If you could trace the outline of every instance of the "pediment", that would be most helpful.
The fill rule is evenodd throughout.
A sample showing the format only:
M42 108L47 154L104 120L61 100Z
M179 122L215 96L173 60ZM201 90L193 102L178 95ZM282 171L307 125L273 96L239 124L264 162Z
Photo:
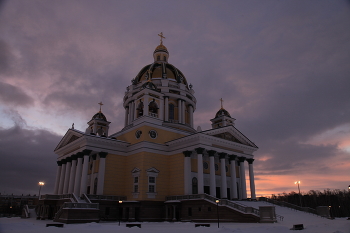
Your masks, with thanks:
M233 126L226 126L228 127L223 127L210 130L202 132L208 135L230 141L248 146L255 147L253 148L258 148L255 144L242 133L236 128Z
M55 151L75 141L84 135L83 134L83 133L75 130L69 129L65 135L63 137L60 142L56 147L54 151Z

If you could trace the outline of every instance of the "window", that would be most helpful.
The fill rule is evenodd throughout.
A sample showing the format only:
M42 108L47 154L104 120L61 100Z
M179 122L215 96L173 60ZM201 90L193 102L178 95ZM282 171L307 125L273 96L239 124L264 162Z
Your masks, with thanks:
M98 178L95 178L94 182L94 186L93 193L95 196L97 193L97 188Z
M163 60L166 62L166 57L164 56Z
M219 168L218 164L215 164L215 171L218 171L219 169Z
M206 162L203 163L203 168L206 169L208 169L208 163Z
M188 216L192 216L192 208L190 206L188 209Z
M198 181L196 177L193 177L192 180L192 194L198 194Z
M137 117L143 116L143 111L144 105L142 101L140 99L140 103L138 105L137 110L136 108L137 112Z
M211 211L211 207L208 207L208 211Z
M170 103L172 104L169 104L169 118L170 120L174 120L174 114L175 116L174 111L174 107L175 109L174 104Z
M156 179L158 176L159 171L156 168L152 167L147 170L148 182L148 190L147 194L148 198L155 198L156 194L157 196L156 187Z
M153 185L149 185L149 189L148 192L150 193L154 193L155 191L155 186Z
M157 59L157 61L160 61L160 56L158 54Z
M150 102L149 107L149 113L157 114L158 112L158 108L159 110L157 103L156 104L155 99L154 99ZM152 115L156 117L158 116L154 115Z
M133 181L133 188L132 193L134 198L138 198L139 192L139 180L140 172L141 170L135 167L132 171Z
M198 207L198 211L201 212L201 207Z

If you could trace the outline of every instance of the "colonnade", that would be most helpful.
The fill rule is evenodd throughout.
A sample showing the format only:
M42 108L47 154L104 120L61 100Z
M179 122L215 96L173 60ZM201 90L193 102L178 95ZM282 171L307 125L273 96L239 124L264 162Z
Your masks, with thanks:
M73 193L78 196L80 196L84 193L87 193L87 185L90 186L90 193L88 194L93 194L94 188L94 179L91 179L90 184L88 185L88 180L89 160L92 150L83 150L83 151L61 160L56 162L58 166L57 168L55 186L54 190L54 194L69 194ZM92 168L91 177L93 176L96 164L97 154L99 157L99 169L97 175L97 180L96 195L103 195L103 189L105 170L105 160L108 153L106 152L98 152L98 153L91 155L92 163Z
M249 165L249 175L251 195L251 199L256 199L253 164L254 159L248 159L244 157L239 157L235 155L229 155L226 153L219 153L213 150L207 150L203 148L195 148L196 156L193 157L197 159L197 170L198 194L204 194L204 183L203 160L203 155L206 151L209 157L209 168L210 172L209 176L210 190L210 196L216 196L216 191L217 183L216 185L215 162L214 158L217 154L220 162L220 168L221 172L220 179L220 190L221 198L228 198L227 193L227 188L226 163L226 159L228 159L230 166L230 181L229 185L230 191L230 195L232 199L247 199L246 181L245 172L245 167L244 162L247 161ZM191 164L191 156L194 151L184 151L183 153L185 157L184 160L184 186L185 195L189 195L192 194L192 187ZM237 163L239 171L239 178L240 180L238 189L240 193L238 193L237 189L236 164Z
M139 117L137 115L137 110L138 106L141 102L133 100L128 103L128 104L125 108L125 126L126 126L130 124ZM161 100L161 101L158 112L157 118L158 118L165 121L169 121L169 96L164 96L164 101ZM182 99L177 99L178 116L178 123L185 124L186 122L186 101ZM144 95L143 108L143 115L149 115L149 109L148 107L149 103L148 98L149 100L149 95ZM190 103L188 106L188 115L189 121L187 122L192 128L193 126L193 113L194 109L192 105Z

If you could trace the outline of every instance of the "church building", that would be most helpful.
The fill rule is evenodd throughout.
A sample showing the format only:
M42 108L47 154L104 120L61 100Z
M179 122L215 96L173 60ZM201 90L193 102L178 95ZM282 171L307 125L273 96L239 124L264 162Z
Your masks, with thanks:
M43 211L57 221L66 222L75 222L93 215L92 211L84 217L77 209L82 209L84 204L97 209L96 213L99 219L121 219L125 221L197 221L205 219L216 219L215 211L218 201L227 221L258 221L258 215L246 212L234 205L239 205L239 200L256 199L253 168L254 152L259 148L236 128L235 120L223 106L213 114L211 129L203 130L194 127L194 115L197 101L193 87L183 73L176 67L169 63L169 51L163 44L163 33L160 42L153 52L153 62L141 69L126 90L123 100L123 105L125 112L124 127L118 132L110 132L109 127L113 121L103 113L102 102L98 112L92 116L85 130L70 128L54 150L57 155L57 165L55 189L52 194L42 195ZM67 214L63 217L66 208L73 212L76 206L76 214ZM52 200L56 200L56 207L52 209ZM247 184L250 190L247 194Z

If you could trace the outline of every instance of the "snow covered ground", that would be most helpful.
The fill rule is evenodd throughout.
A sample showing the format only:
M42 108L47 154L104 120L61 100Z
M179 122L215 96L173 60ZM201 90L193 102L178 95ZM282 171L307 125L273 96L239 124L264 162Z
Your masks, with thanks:
M123 222L118 227L118 222L105 222L97 223L75 224L64 224L64 228L46 227L46 223L52 223L52 220L37 220L34 218L25 219L17 218L0 218L0 233L56 233L78 233L82 232L87 233L117 233L185 233L189 232L194 233L232 233L282 233L287 232L291 233L292 226L296 224L304 224L305 229L300 232L306 233L350 233L350 221L345 218L339 218L332 220L327 219L303 212L293 210L283 207L276 206L276 213L284 217L284 221L280 221L276 223L220 223L220 228L217 227L217 223L211 223L211 227L199 227L195 228L195 223L178 223L180 222L170 223L166 222L156 223L142 222L142 228L127 228ZM264 202L239 202L246 205L255 207L270 205Z

